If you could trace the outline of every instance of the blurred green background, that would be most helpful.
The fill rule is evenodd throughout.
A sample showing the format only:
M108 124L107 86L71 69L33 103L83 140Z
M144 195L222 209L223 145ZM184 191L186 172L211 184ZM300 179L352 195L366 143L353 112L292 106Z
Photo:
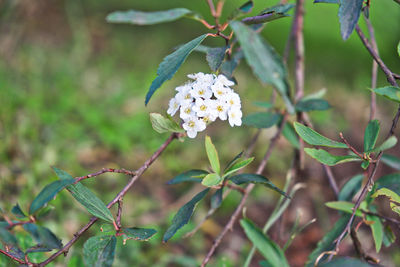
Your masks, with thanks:
M157 66L174 48L206 32L205 28L196 21L184 19L166 24L143 27L106 23L105 18L111 11L133 9L150 11L181 7L197 11L212 22L206 1L134 1L105 1L85 0L46 1L2 0L0 6L0 201L3 210L9 210L17 201L25 211L34 197L46 184L56 179L50 168L55 165L75 176L85 175L105 167L116 167L134 170L140 166L167 137L153 131L148 116L149 112L164 113L176 86L185 82L187 73L210 72L203 53L193 53L171 81L166 82L153 97L148 106L144 107L144 97L156 73ZM200 188L189 185L166 186L165 182L179 173L192 168L207 168L206 154L203 148L204 136L204 132L196 138L173 143L162 156L144 175L125 198L123 223L127 226L150 226L160 230L159 234L149 242L128 241L126 245L118 244L115 266L197 266L216 235L229 217L241 197L236 191L230 194L217 214L194 237L181 239L182 235L194 227L206 215L209 201L204 201L198 208L190 223L167 244L161 244L161 237L178 208L192 197ZM305 32L306 54L306 94L326 88L328 101L334 106L330 111L311 113L316 128L334 139L342 130L353 144L362 145L362 136L369 114L369 96L371 59L355 33L345 43L340 37L336 5L321 4L313 5L311 0L306 2ZM324 201L334 200L320 166L307 158L307 166L298 181L307 182L307 188L299 193L296 201L283 218L282 236L272 235L278 242L282 242L298 211L302 213L302 223L317 216L318 222L295 241L287 255L292 266L300 266L338 214L322 207ZM393 71L400 73L400 61L396 54L396 47L400 37L400 7L390 0L372 1L371 19L374 26L381 57ZM44 223L66 242L88 220L89 215L64 191L51 204L55 208ZM207 128L207 134L211 136L219 151L222 163L227 161L246 147L256 130L246 127L231 128L227 123L217 122ZM251 102L268 100L271 94L271 87L261 85L243 62L234 74L239 83L234 89L241 95L244 115L258 110ZM235 231L226 238L211 266L240 266L250 246L239 226L235 226ZM277 198L276 193L257 187L248 203L247 215L261 225L267 218ZM281 187L293 153L287 142L282 138L264 174ZM118 174L106 174L84 182L106 202L110 201L124 185L128 178ZM290 30L291 18L284 18L268 24L262 34L282 54ZM63 266L81 266L81 246L85 240L100 230L96 224L71 250L66 259L60 257L57 262ZM396 105L378 97L378 117L381 121L383 133L389 129ZM263 130L255 151L256 161L247 170L254 170L261 159L267 144L275 129ZM350 164L334 171L340 185L348 178L361 170ZM225 3L224 17L245 1L232 0ZM255 1L254 14L278 1ZM209 38L204 44L212 46L224 45L221 40ZM388 84L380 71L378 85L383 86ZM292 78L293 61L291 56L288 64ZM389 267L396 259L384 258ZM7 265L4 258L0 256L0 264ZM383 249L383 255L394 253ZM31 259L44 259L39 254ZM366 230L365 239L371 238Z

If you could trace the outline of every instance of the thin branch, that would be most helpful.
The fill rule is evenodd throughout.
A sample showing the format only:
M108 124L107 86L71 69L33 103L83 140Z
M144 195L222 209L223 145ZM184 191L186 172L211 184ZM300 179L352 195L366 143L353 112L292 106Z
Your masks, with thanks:
M254 184L250 184L246 187L246 191L241 200L239 204L232 215L230 219L222 231L219 235L213 242L212 246L208 252L201 265L203 267L208 263L217 248L228 231L232 230L234 224L238 218L241 212L250 193L255 186ZM261 174L265 168L266 165L271 155L272 151L276 144L282 132L283 128L286 123L288 116L289 115L285 114L282 120L282 122L277 132L271 140L271 141L265 155L258 168L256 172L257 174Z
M299 101L304 95L304 82L305 78L304 55L304 37L303 33L304 19L304 0L296 0L296 6L294 22L295 32L294 30L295 53L295 102Z
M6 251L5 251L1 249L0 248L0 253L1 253L15 261L21 264L25 264L24 265L28 264L32 265L33 264L24 261L12 255Z
M178 133L173 133L145 163L137 170L135 174L131 179L112 201L108 203L107 208L111 208L114 204L121 200L123 197L138 179L149 167L161 154L168 146L174 139L178 138ZM82 236L82 234L86 232L98 219L97 217L92 217L88 223L76 233L75 233L73 238L61 249L56 252L44 261L38 264L39 267L45 266L51 262L60 255L68 253L69 248Z
M118 173L125 174L131 176L135 175L136 173L136 171L132 171L124 169L105 168L103 168L103 169L97 172L86 175L85 176L75 177L75 184L81 181L82 180L90 178L101 175L102 174L110 172L113 173Z
M342 140L351 151L359 157L363 159L365 159L364 155L357 151L344 137L342 132L339 133L341 140L342 138Z
M324 164L322 164L323 167L326 174L328 178L328 181L334 193L336 198L338 197L339 193L338 185L337 185L335 177L333 175L330 167Z
M214 17L216 17L216 12L214 4L212 0L207 0L208 5L210 9L211 15Z
M24 221L14 222L10 221L12 222L8 222L8 227L7 225L6 229L9 229L7 230L11 229L16 226L23 225L27 224L32 223L36 220L33 219L28 220L30 221Z
M118 199L118 208L117 213L116 224L118 228L119 229L120 229L122 224L121 223L121 217L122 213L123 201L121 198L119 201Z

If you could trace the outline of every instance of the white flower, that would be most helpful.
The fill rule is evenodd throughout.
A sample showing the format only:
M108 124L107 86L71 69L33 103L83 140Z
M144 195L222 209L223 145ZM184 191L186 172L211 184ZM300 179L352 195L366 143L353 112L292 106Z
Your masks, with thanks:
M240 96L232 91L227 94L225 98L227 103L230 108L239 108L240 110L241 104Z
M212 100L208 99L204 100L200 98L197 98L193 107L193 111L195 111L197 116L199 117L203 117L209 115L207 114L213 113L213 102L216 100Z
M221 83L225 86L230 87L228 86L233 86L234 84L234 82L233 82L228 79L227 78L227 77L221 74L216 78L217 81Z
M169 103L169 107L167 111L167 114L170 114L171 116L175 116L174 115L179 108L180 106L179 102L175 97L171 99Z
M191 87L184 87L186 88L182 88L181 91L178 92L175 97L180 105L185 105L190 103L193 102L193 98L191 94Z
M188 103L190 104L181 105L180 110L180 118L184 120L188 119L194 116L195 116L195 111L193 109L194 104L192 103Z
M241 126L242 122L241 117L242 119L242 113L240 109L238 108L231 108L228 112L229 119L228 120L232 128L234 125Z
M225 101L221 100L215 100L215 101L213 109L214 111L221 120L225 120L227 119L227 115L228 107Z
M192 89L191 94L194 98L198 98L202 97L203 99L207 99L211 98L212 94L212 92L210 88L210 84L209 83L201 82L197 82L193 84L193 91Z
M185 121L182 126L187 132L188 137L193 138L195 138L197 134L197 132L199 132L203 131L206 127L206 123L202 120L195 117L191 117L186 120Z
M218 82L211 86L212 91L214 95L217 99L224 99L227 94L231 92L231 89L227 87L223 86L223 84Z
M191 87L190 83L186 83L186 84L176 87L175 90L179 92L186 91L190 90L191 88Z
M210 84L210 85L214 83L215 75L211 74L205 74L201 72L195 74L191 74L187 75L190 79L197 80L199 82L203 83Z

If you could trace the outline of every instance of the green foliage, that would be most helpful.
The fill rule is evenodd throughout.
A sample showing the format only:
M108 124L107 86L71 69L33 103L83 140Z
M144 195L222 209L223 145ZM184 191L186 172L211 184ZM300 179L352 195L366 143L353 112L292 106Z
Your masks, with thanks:
M37 211L43 207L50 201L55 198L58 192L59 192L67 186L74 183L76 179L63 179L65 180L60 180L52 182L52 183L47 185L36 197L32 202L30 206L29 213L29 214L33 214Z
M223 187L219 188L221 189L216 190L216 191L211 197L211 209L215 209L214 210L220 207L222 203L223 197Z
M346 212L351 214L353 212L354 204L355 203L344 201L334 201L330 202L326 202L325 205L330 208ZM355 215L358 216L362 217L363 214L361 210L363 205L365 208L365 201L360 207L356 212Z
M17 240L14 235L10 232L4 227L0 227L0 239L1 243L5 244L6 245L17 246Z
M226 177L235 172L245 167L249 164L254 160L254 157L253 157L239 161L236 162L226 169L224 173L224 177Z
M277 113L264 112L261 112L257 113L253 113L246 116L242 119L243 124L249 126L257 128L269 128L275 125L280 121L281 117L281 115Z
M275 51L259 34L249 27L238 21L232 21L230 25L234 32L243 50L246 61L252 69L254 74L264 83L271 84L275 86L282 97L285 103L289 113L294 113L294 108L288 96L289 91L287 79L287 73L284 65L280 57Z
M400 173L394 173L392 174L386 175L379 178L376 183L377 189L386 188L387 188L399 195L400 195L400 182L399 184L400 177Z
M210 187L218 185L222 182L223 179L219 174L215 173L211 173L209 174L208 174L203 178L202 183L205 186Z
M26 218L26 216L20 207L18 203L12 208L11 212L18 218Z
M248 219L243 219L239 222L245 231L246 235L254 245L264 257L266 259L270 266L281 267L285 266L290 267L283 252L281 248L274 242L270 239L257 227Z
M208 173L207 171L201 170L190 170L176 176L172 179L166 183L170 185L177 184L184 182L201 182L201 178L205 177Z
M330 139L323 136L312 129L297 122L294 122L294 127L298 135L307 143L311 145L322 146L337 148L347 148L346 144L334 141Z
M371 267L374 265L371 265L365 262L355 258L343 257L338 257L329 262L328 262L317 266L326 267L367 267Z
M371 222L373 223L369 224L370 228L371 228L372 234L374 241L377 254L378 252L379 254L382 245L384 232L383 225L379 217L371 215L366 215L366 220Z
M150 113L150 119L152 126L155 131L159 133L172 132L184 132L184 130L180 127L178 123L176 122L170 117L167 118L162 115L158 113Z
M216 149L209 136L206 136L205 139L205 146L207 155L211 166L214 172L218 174L220 173L220 163L217 150Z
M104 202L100 200L97 196L86 187L79 183L71 185L67 186L67 189L76 200L85 207L88 212L97 217L104 220L112 223L114 220L113 216L110 211L104 203ZM73 177L66 172L55 167L53 169L57 175L61 180L68 180Z
M142 241L147 241L157 233L158 232L154 229L144 228L131 227L133 228L123 228L121 229L124 234L124 241L130 239Z
M358 175L356 175L349 179L343 186L339 193L338 198L339 201L352 201L353 198L360 189L362 184L362 181L364 177L364 175L360 174Z
M326 151L322 149L304 148L304 151L310 156L320 162L326 165L331 166L332 166L343 163L355 161L360 161L361 159L357 156L349 155L341 156L333 155Z
M384 196L390 199L390 206L392 210L393 211L400 215L400 196L391 190L387 188L381 188L375 192L372 196L372 198L375 198L379 196Z
M325 100L323 99L308 99L304 100L300 100L295 106L296 111L303 112L316 111L314 110L321 111L326 110L330 108L331 107L329 103Z
M353 31L357 23L361 13L363 2L363 0L339 0L340 4L339 9L339 16L341 35L344 40L347 40Z
M47 228L31 223L30 224L26 224L22 227L27 231L27 233L28 231L38 244L38 247L50 250L55 249L59 249L63 247L61 240L53 233Z
M164 82L172 78L182 64L186 59L191 52L207 37L207 34L204 34L181 46L175 51L169 55L164 58L162 62L159 66L157 70L157 77L152 83L146 96L145 104L147 104L154 93Z
M339 4L339 0L314 0L313 4L314 3L326 3Z
M380 128L379 121L377 120L373 120L369 122L365 130L364 139L364 151L368 152L374 148L379 134Z
M299 138L294 128L291 124L286 123L283 128L282 133L282 134L289 142L292 146L298 149L300 148Z
M259 183L271 189L288 198L291 198L287 194L276 186L265 177L261 175L248 173L242 173L244 174L240 174L230 177L229 180L238 185L250 183Z
M167 242L176 232L186 224L188 223L198 202L203 199L210 189L208 188L199 193L183 206L182 206L174 217L171 225L167 230L163 238L163 242Z
M228 48L226 46L222 47L208 48L206 54L206 59L212 71L215 72L219 69L224 59L226 50Z
M254 4L252 0L246 2L238 8L233 11L229 17L230 21L231 20L238 18L243 15L251 12L254 6Z
M95 236L88 239L85 243L83 249L83 253L85 266L108 267L112 266L114 259L115 250L116 246L116 237L112 235L105 235L101 236Z
M385 97L388 99L398 103L400 103L400 88L392 86L388 86L384 87L372 89L371 90L377 94Z
M400 158L397 157L389 154L387 154L386 153L382 155L381 160L383 163L397 170L400 170Z
M376 153L389 149L393 147L397 144L397 138L394 136L390 136L389 138L385 140L382 144L377 147L368 152L372 152Z
M173 21L192 13L193 12L185 8L175 8L170 10L151 12L146 12L134 10L124 11L119 11L113 12L107 16L106 21L112 23L127 23L139 25L150 25L167 22Z

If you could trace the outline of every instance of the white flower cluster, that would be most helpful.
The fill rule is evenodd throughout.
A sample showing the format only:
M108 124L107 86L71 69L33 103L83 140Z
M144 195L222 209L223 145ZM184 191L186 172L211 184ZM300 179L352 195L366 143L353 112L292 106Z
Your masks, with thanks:
M182 86L176 87L177 94L170 101L167 113L173 116L180 109L180 117L183 121L183 128L187 131L187 135L191 138L196 137L197 133L205 130L206 126L218 118L222 120L228 120L232 127L235 125L240 126L242 123L241 101L239 95L229 87L235 84L223 75L205 74L200 72L195 74L188 75L189 78L195 80Z

